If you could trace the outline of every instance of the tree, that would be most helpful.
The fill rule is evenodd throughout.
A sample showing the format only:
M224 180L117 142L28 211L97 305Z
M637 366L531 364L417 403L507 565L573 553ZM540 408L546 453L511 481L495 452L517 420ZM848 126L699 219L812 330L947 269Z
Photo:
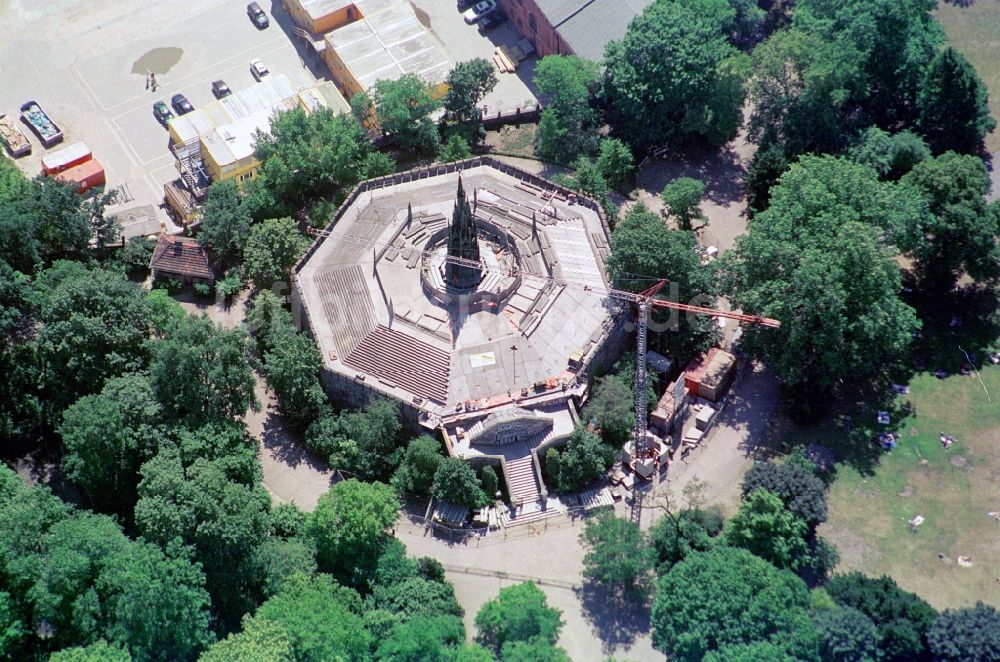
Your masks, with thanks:
M727 525L725 537L728 544L746 549L770 562L778 568L797 569L805 562L808 549L806 538L808 528L805 522L786 509L780 497L763 489L756 489L745 498L737 512Z
M476 641L498 653L507 642L527 641L537 637L551 644L555 644L562 626L560 611L547 605L546 596L534 582L528 581L501 589L497 597L483 604L476 616L475 623L478 630Z
M700 211L699 206L705 191L704 183L699 180L688 177L680 177L670 182L661 193L661 198L665 206L666 212L677 220L680 229L688 231L692 230L692 220L705 220L704 214Z
M754 109L749 124L749 135L764 151L771 146L777 147L788 161L805 152L833 152L845 145L861 120L852 111L865 93L863 78L863 55L850 43L837 41L801 29L779 30L753 51L754 75L749 84L749 95ZM766 207L754 205L758 212Z
M617 216L617 208L610 195L610 188L597 164L588 157L581 157L572 163L574 170L571 175L562 177L561 183L569 188L579 191L592 198L600 204L610 226L614 227Z
M667 511L666 515L655 521L649 532L649 542L657 564L657 573L661 576L693 552L709 551L720 541L719 536L723 528L722 516L716 512L696 509L685 509L675 515Z
M591 432L582 424L575 428L561 454L559 476L557 487L560 492L567 493L581 488L598 478L610 467L614 460L614 454L611 448L603 443L597 435Z
M270 385L278 396L282 415L293 429L301 431L318 418L327 400L320 381L320 374L323 366L322 358L314 341L304 334L295 333L285 335L277 339L272 350L266 354L264 372Z
M245 268L247 276L259 290L269 289L280 283L285 288L290 280L290 272L295 263L308 246L308 241L300 234L296 225L289 217L281 219L270 219L254 226L251 230L245 248Z
M459 133L455 131L447 140L439 152L437 158L439 162L446 163L464 160L470 158L472 154L468 140Z
M742 487L742 494L744 498L760 488L779 497L790 512L807 523L811 530L827 519L826 486L817 476L801 466L791 462L780 464L770 462L756 463L744 476Z
M257 481L250 484L236 482L226 475L224 463L199 457L188 467L176 455L164 453L143 465L138 502L135 508L136 527L145 539L155 542L165 549L176 543L189 545L205 572L207 589L212 598L213 609L223 624L233 628L245 613L250 611L260 590L255 565L257 548L269 532L269 496Z
M865 662L879 659L878 641L879 637L878 631L870 619L858 610L847 607L838 607L833 609L819 612L814 618L821 642L820 652L822 660L833 662Z
M243 631L231 634L225 639L214 644L198 658L198 662L295 662L294 648L288 634L280 624L270 620L249 617L244 619Z
M572 662L570 658L564 649L556 646L542 637L534 637L525 641L509 641L502 647L501 656L502 662Z
M987 204L985 197L990 191L990 178L980 157L948 152L919 163L900 181L905 186L913 187L927 202L930 213L911 252L917 263L917 271L927 288L943 293L948 291L963 271L976 280L995 280L999 274L1000 249L997 245L997 236L1000 232L1000 207Z
M635 160L631 151L625 143L615 138L604 138L600 142L596 163L604 178L613 189L627 193L630 188L636 168Z
M1000 659L1000 616L994 607L978 602L974 607L954 610L946 610L939 615L929 629L927 635L930 650L936 660L944 662L983 662Z
M884 659L901 661L921 658L925 654L927 633L937 615L934 609L915 594L901 590L889 576L873 579L856 572L834 576L825 587L834 601L843 606L857 609L873 621L879 631L879 646Z
M977 154L982 148L983 138L997 125L988 108L987 89L969 62L953 48L947 47L938 53L928 66L917 100L919 111L918 126L935 154L951 150L967 154Z
M472 643L451 650L445 660L447 662L496 662L496 658L493 653L482 646L478 644Z
M494 89L497 83L496 74L492 63L483 58L475 58L458 64L450 71L446 81L448 88L444 101L446 116L458 122L472 122L478 131L480 119L478 105L483 98Z
M252 307L246 316L245 325L250 334L255 338L259 355L263 356L274 349L279 340L295 333L295 328L291 314L284 307L282 299L275 293L267 290L258 293L252 300Z
M212 183L203 210L198 239L199 243L212 253L218 261L220 269L224 270L242 262L244 248L250 235L252 219L249 207L244 202L235 178Z
M653 555L642 532L634 522L615 516L613 512L604 512L587 520L581 539L587 550L583 561L585 577L592 581L602 584L617 592L627 594L639 594L643 592L652 569Z
M162 408L156 399L149 379L143 374L131 374L107 380L100 394L83 397L65 411L59 433L66 451L62 464L69 477L82 487L99 511L115 514L129 522L137 497L138 472L143 462L151 458L165 439L161 424Z
M478 508L485 504L489 498L483 491L481 484L473 469L462 459L454 457L448 457L443 459L435 472L432 489L432 493L436 499L473 508Z
M376 659L386 662L447 662L450 658L450 650L464 643L465 637L465 628L460 618L453 616L436 616L432 617L419 617L393 627L386 638L380 641L376 654Z
M303 536L284 538L271 535L263 540L255 549L252 565L259 574L259 586L263 597L270 597L280 592L291 577L300 574L311 577L317 573L316 550L312 541Z
M726 646L766 641L779 645L791 654L807 652L797 647L808 644L810 636L815 634L808 617L809 595L804 583L790 572L776 569L768 563L744 550L722 546L711 551L691 554L660 579L652 609L653 644L657 649L678 660L700 660L709 652Z
M40 319L43 325L37 339L38 358L42 367L42 378L49 400L58 411L80 396L99 391L106 379L142 368L146 357L144 341L148 336L150 327L150 311L142 290L119 273L101 270L73 269L72 273L64 266L56 264L49 270L57 272L49 289L40 289ZM48 288L44 276L40 278L41 288Z
M306 444L311 451L328 460L329 465L350 471L368 480L379 480L388 478L401 459L397 454L396 443L401 429L398 405L389 399L375 399L368 403L364 409L324 416L309 427L306 433Z
M87 646L79 646L67 648L56 652L49 656L49 662L132 662L132 658L127 650L116 645L110 645L103 639Z
M117 256L118 262L124 266L127 273L138 274L148 274L150 262L154 252L156 242L147 237L138 236L129 238Z
M867 129L849 152L850 157L857 162L868 165L875 169L881 179L897 181L917 164L927 159L931 156L928 146L920 136L907 129L892 135L873 125Z
M398 499L390 487L381 483L361 483L353 478L336 484L320 498L309 522L309 534L317 543L319 568L347 581L347 585L362 585L371 571L388 536L386 531L396 523L400 506Z
M161 337L169 334L177 323L189 316L182 306L174 299L170 295L166 289L156 288L147 293L146 300L149 307L151 324L154 334Z
M747 168L744 178L744 184L747 193L748 209L748 216L751 220L756 214L764 210L769 206L771 188L785 171L789 165L782 147L774 143L759 147Z
M583 420L589 422L596 421L602 439L612 447L620 447L628 442L635 424L634 387L613 375L607 375L598 382L582 412Z
M410 441L408 445L402 462L393 475L392 483L398 490L420 494L429 494L434 481L436 471L444 459L439 442L430 436L422 435Z
M782 321L780 329L750 329L743 339L744 348L768 361L783 382L793 404L792 414L810 421L829 404L837 383L851 383L853 388L878 379L903 359L919 323L913 310L898 298L902 277L887 242L888 238L903 238L926 212L919 198L895 195L894 185L881 183L872 169L843 159L808 156L791 166L773 190L769 208L756 216L748 234L738 237L735 249L723 259L723 278L735 307Z
M639 203L632 207L616 227L611 236L611 253L607 261L608 271L615 287L636 292L644 290L652 284L651 279L665 279L670 283L661 294L675 301L711 307L715 305L717 285L713 267L702 264L695 237L690 232L668 229L661 218ZM710 319L703 316L681 315L675 311L655 311L650 325L652 344L659 351L663 351L682 363L695 354L710 347L718 336L718 326Z
M549 447L545 455L545 470L546 476L550 485L559 485L561 470L561 456L558 449L554 447Z
M158 399L170 416L188 419L197 423L213 420L233 419L243 415L249 406L258 407L254 393L254 375L248 360L251 350L249 337L240 329L226 330L216 328L208 317L185 317L169 336L151 345L150 380Z
M320 575L312 579L300 575L292 579L282 592L269 599L260 606L251 620L271 621L281 627L291 641L293 649L293 659L299 662L325 662L329 660L367 660L372 640L355 608L360 602L355 593L337 585L329 576Z
M451 616L461 618L465 613L455 597L454 588L450 583L429 580L419 576L412 576L390 584L376 584L369 599L369 605L379 609L383 609L395 615L399 623L404 623L419 617Z
M441 106L431 95L430 87L416 74L407 74L394 80L378 80L370 92L378 123L384 133L388 134L401 150L409 154L435 155L440 145L440 138L437 127L429 115Z
M598 143L598 115L590 106L590 96L597 86L599 70L597 63L574 56L550 55L541 59L536 66L533 80L541 93L549 96L549 103L542 113L536 136L536 151L539 156L562 163L570 163L581 156L588 156L594 152Z
M110 560L96 582L96 590L108 623L104 630L106 639L126 645L135 662L165 659L187 659L212 642L213 637L209 629L209 597L204 588L204 576L197 565L184 558L169 558L154 545L140 541L130 544L126 552Z
M608 103L612 126L634 147L640 149L693 135L702 137L715 144L722 144L734 137L741 120L741 109L744 97L743 84L749 72L749 60L726 41L726 26L732 22L734 13L726 0L698 0L694 2L655 2L632 21L623 39L607 44L605 56L604 95Z
M391 159L374 151L365 132L352 115L336 113L324 107L308 114L300 108L278 113L272 121L270 133L257 135L256 156L262 164L258 180L250 189L247 196L256 220L290 214L304 207L312 200L331 196L336 200L342 200L350 188L360 180L392 171Z
M497 493L499 488L499 480L494 468L490 465L486 465L481 472L481 480L483 487L483 489L488 499L493 499Z

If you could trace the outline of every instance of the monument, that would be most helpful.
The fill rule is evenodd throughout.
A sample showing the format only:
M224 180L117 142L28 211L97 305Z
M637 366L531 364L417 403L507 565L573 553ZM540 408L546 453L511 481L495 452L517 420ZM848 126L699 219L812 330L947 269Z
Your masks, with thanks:
M476 223L465 193L461 177L458 180L457 196L453 211L447 247L448 258L457 258L478 263L481 262ZM482 279L482 267L450 262L446 263L446 282L450 287L463 290L474 289Z

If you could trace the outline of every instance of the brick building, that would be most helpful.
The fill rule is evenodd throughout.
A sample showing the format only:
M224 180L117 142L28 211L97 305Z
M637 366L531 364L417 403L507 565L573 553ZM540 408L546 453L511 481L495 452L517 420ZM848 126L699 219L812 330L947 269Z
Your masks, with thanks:
M520 32L530 40L540 56L555 54L575 55L596 61L602 60L606 44L623 37L631 20L651 4L654 0L499 0L500 5Z

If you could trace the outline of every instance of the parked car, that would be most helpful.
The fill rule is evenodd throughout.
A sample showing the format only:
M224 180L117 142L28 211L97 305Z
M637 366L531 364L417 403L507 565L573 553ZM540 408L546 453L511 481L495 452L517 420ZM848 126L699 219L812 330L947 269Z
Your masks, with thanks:
M176 94L171 99L171 105L177 113L179 115L183 115L193 111L193 107L183 94Z
M473 24L479 21L488 14L497 10L497 4L496 0L483 0L467 10L464 14L464 19L467 24Z
M485 36L486 34L505 22L507 20L507 16L501 11L495 11L485 15L479 22L478 29L480 34Z
M156 119L165 126L174 116L167 105L164 101L156 101L153 106L153 112Z
M269 20L266 14L256 1L247 5L247 14L258 29L266 29L269 25Z
M457 7L458 11L464 12L466 10L476 3L477 0L457 0Z
M258 82L263 78L269 75L269 71L259 58L255 58L250 61L250 71L253 76Z
M221 99L232 94L231 90L227 84L222 80L217 80L212 82L212 93L217 99Z

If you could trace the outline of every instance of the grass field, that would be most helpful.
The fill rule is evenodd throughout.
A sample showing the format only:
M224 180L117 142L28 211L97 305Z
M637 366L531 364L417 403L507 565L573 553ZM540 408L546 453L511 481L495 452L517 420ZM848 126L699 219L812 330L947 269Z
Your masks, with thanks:
M975 0L968 8L939 2L935 15L944 28L950 41L973 65L989 89L991 110L994 118L1000 118L1000 0ZM995 129L987 139L987 149L992 152L1000 151L1000 129Z
M938 608L972 605L978 600L1000 607L1000 522L986 513L1000 510L1000 367L986 366L981 376L992 397L991 403L977 377L956 375L942 381L925 373L913 378L910 394L900 398L911 402L915 411L899 425L899 446L883 456L871 472L841 465L830 492L830 517L820 532L836 544L842 556L838 571L857 570L873 576L889 573L903 587L920 595ZM804 442L845 435L831 424L826 430L811 430ZM948 451L944 449L938 439L942 432L958 438ZM907 522L919 514L926 520L913 531ZM956 562L959 556L972 557L972 567L962 567Z

